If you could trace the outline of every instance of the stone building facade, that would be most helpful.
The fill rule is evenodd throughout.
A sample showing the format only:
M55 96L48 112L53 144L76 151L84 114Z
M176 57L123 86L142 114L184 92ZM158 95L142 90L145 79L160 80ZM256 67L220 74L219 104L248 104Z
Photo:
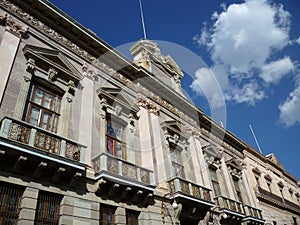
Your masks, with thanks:
M0 201L0 224L146 224L266 224L300 224L299 182L284 170L274 155L262 156L237 137L214 122L183 95L180 82L183 74L171 56L163 56L157 44L149 40L140 40L130 48L134 61L127 59L90 31L45 0L0 0Z

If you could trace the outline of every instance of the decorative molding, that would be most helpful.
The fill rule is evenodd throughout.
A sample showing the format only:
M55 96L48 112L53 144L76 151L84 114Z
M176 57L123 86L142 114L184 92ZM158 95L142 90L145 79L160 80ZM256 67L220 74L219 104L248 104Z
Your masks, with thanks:
M2 24L6 26L6 30L16 36L20 38L25 36L28 29L29 28L24 28L21 24L17 23L12 17L6 14L0 14L0 21Z
M56 75L57 77L58 71L55 69L50 67L48 71L48 80L52 82L55 81Z
M32 72L34 71L36 66L35 61L33 58L28 58L27 62L26 63L26 67L27 65L26 70L31 73Z
M138 96L137 99L137 104L142 107L150 111L150 113L152 113L158 116L160 111L160 107L152 101L150 99L142 97L143 96Z

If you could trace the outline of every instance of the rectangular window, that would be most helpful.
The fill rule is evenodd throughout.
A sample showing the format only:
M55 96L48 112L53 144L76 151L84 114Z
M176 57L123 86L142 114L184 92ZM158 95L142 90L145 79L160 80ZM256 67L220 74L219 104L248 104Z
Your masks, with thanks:
M174 176L178 177L185 178L184 169L183 165L182 164L181 153L180 151L175 149L171 147L170 151L172 167L172 171Z
M125 126L124 126L117 122L109 119L107 121L107 152L110 154L115 156L126 160L127 158L126 152L125 133Z
M239 184L239 179L235 177L233 177L233 182L237 198L238 201L242 203L243 203L242 195Z
M220 196L221 194L219 180L217 174L217 170L213 168L210 167L209 170L212 183L213 188L215 195L216 196Z
M115 212L116 208L111 206L103 205L101 205L100 208L100 225L113 225L115 224L114 220L115 222Z
M57 130L61 102L61 98L57 95L38 86L34 85L33 84L30 98L28 101L27 106L26 121L31 124L42 128L52 132L56 132Z
M55 195L45 192L40 192L39 194L36 212L35 223L35 225L46 225L44 224L51 225L58 225L59 223L59 214L60 204L63 196Z
M129 225L138 225L138 222L139 212L131 210L126 210L126 224Z
M0 183L0 224L5 224L9 225L16 224L18 219L19 213L20 208L19 208L22 195L23 195L24 190L23 188L11 185L7 185L2 183Z

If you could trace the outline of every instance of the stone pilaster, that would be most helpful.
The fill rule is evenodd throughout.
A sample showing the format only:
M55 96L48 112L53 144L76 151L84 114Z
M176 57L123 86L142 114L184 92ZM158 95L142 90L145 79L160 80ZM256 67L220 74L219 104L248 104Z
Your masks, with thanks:
M36 209L38 196L38 189L33 188L31 187L27 187L24 192L21 201L20 206L20 210L18 222L18 225L33 225L34 223Z
M0 20L5 24L6 28L6 30L3 36L0 46L0 60L1 64L0 71L1 76L0 77L0 102L2 102L2 100L5 90L14 61L20 42L22 36L26 33L26 29L9 16L0 14Z
M84 77L81 84L83 87L82 91L81 110L79 128L79 142L87 146L85 157L86 160L85 160L87 164L91 164L91 150L92 146L93 118L93 112L94 108L93 107L94 85L94 81L89 78L85 77Z
M157 174L157 181L161 187L167 188L166 183L167 178L166 165L166 159L167 159L164 154L164 148L163 144L165 143L165 138L162 133L162 130L160 125L158 116L153 113L149 113L152 129L151 133L152 143L152 148L155 153L156 168L155 174Z
M118 207L115 212L115 224L118 225L126 225L126 212L125 208L121 207Z

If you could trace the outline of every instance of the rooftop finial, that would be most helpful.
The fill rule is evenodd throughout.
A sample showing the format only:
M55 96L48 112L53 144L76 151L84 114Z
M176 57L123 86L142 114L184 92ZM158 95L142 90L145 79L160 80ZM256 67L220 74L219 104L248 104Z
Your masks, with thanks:
M139 0L140 8L141 17L143 29L144 37L144 39L147 39L146 35L146 31L145 26L143 13L142 4L141 0Z

